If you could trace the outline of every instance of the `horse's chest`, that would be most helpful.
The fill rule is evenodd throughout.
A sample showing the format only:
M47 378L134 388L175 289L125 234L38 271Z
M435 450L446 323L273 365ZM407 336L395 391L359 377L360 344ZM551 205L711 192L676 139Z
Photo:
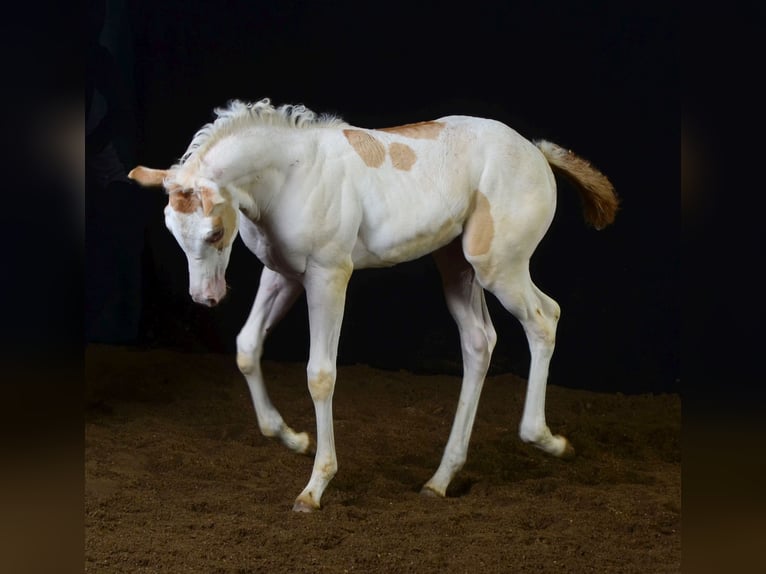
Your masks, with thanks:
M264 227L254 223L240 213L240 236L243 242L265 266L286 276L301 275L305 270L305 258L289 254L291 250L286 248L283 240L275 236L275 234Z

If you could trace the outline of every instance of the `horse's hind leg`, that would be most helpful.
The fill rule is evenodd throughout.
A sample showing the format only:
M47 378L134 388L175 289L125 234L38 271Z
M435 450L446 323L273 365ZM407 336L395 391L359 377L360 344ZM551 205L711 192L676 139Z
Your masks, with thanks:
M251 394L261 432L264 436L277 438L292 450L301 453L309 452L311 446L308 433L297 433L286 424L279 413L271 403L264 384L260 361L266 336L283 317L292 306L303 290L300 284L264 267L261 276L259 286L253 306L246 322L237 337L237 365L245 377Z
M464 258L459 239L434 254L435 259L441 274L446 301L450 312L458 326L464 366L463 379L458 405L449 438L438 470L424 486L422 493L443 496L450 482L466 461L468 447L483 384L490 362L490 358L496 342L496 335L487 308L483 289L476 279L473 269Z
M527 386L527 391L519 433L522 440L556 456L568 458L574 455L574 450L566 438L552 434L545 421L545 398L549 364L554 350L556 329L560 314L559 305L535 286L530 277L527 259L514 259L493 267L492 277L485 277L483 282L487 289L494 293L506 309L521 322L528 341L530 352L530 367ZM482 265L476 265L478 275L482 276Z

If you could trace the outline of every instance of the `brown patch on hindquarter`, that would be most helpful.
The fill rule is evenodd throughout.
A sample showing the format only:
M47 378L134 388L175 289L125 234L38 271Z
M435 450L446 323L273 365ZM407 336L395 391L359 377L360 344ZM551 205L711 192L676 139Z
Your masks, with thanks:
M436 139L445 126L443 123L434 121L421 122L386 128L382 128L378 131L383 131L400 135L406 137L418 139Z
M487 198L484 194L477 190L475 195L474 208L467 221L464 231L464 247L467 254L473 256L484 255L489 251L494 235L494 222L491 213L491 207Z
M397 143L392 143L389 148L389 152L392 160L393 167L402 170L409 170L415 162L417 158L416 154L413 149L405 144Z
M200 198L194 193L190 191L186 192L179 191L169 192L169 204L175 211L186 214L195 212L201 204Z
M342 132L356 152L368 167L380 167L385 160L386 150L384 145L370 134L360 130L347 129Z

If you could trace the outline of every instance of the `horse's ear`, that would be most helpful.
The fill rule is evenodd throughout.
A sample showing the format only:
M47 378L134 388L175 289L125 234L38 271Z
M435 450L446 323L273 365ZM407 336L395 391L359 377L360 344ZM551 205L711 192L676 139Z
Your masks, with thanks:
M202 202L203 210L204 215L209 216L217 205L225 203L225 200L216 186L204 185L200 187L200 194Z
M168 175L168 170L153 169L142 166L137 166L129 172L128 177L145 187L161 187L165 179Z

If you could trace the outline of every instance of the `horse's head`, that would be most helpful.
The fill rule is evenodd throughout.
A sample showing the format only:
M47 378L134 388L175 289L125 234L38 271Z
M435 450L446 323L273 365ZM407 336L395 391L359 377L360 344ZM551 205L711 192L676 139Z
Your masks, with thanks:
M233 243L238 230L237 208L233 199L226 194L211 180L180 181L175 170L159 170L138 166L130 172L129 177L143 186L150 187L164 187L170 198L164 212L166 226L171 232L187 256L189 273L189 292L195 302L212 307L219 303L227 293L225 274Z

